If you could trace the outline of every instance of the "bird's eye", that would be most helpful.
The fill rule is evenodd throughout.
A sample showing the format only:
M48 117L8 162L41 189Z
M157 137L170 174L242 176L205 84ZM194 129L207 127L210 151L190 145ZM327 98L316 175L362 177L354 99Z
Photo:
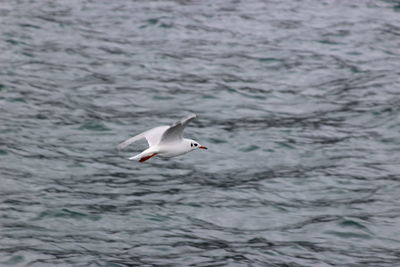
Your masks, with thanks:
M193 147L193 143L191 143L191 147Z
M197 144L194 145L197 147Z

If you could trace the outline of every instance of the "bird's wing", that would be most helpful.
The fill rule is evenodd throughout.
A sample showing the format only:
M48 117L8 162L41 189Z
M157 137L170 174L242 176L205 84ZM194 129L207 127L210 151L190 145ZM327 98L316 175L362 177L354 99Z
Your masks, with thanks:
M173 141L180 140L183 138L183 131L187 124L198 116L194 115L196 114L191 114L186 117L178 121L169 127L163 134L160 141L163 142L169 142Z
M146 139L150 147L151 146L158 144L161 140L161 138L166 130L170 128L170 126L160 126L152 129L148 130L133 137L132 137L118 145L118 149L123 149L129 145L135 142L144 138Z

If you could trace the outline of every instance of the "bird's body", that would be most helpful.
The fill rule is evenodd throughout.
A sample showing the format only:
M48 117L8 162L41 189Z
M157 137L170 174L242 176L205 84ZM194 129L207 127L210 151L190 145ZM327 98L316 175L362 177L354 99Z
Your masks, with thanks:
M132 160L136 160L140 162L143 162L155 156L167 157L167 158L181 155L189 152L197 148L208 149L204 146L202 146L197 142L190 139L183 138L183 130L188 123L196 117L196 115L192 114L170 126L159 126L144 132L129 139L118 145L118 149L122 149L134 142L139 140L145 138L149 144L149 148L137 155L130 158Z

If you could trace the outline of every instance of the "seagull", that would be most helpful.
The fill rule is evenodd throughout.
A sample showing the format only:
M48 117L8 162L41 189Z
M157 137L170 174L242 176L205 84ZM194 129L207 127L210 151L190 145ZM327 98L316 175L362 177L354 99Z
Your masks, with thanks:
M144 138L147 140L149 147L139 154L128 159L143 162L157 155L161 157L173 157L181 155L197 149L207 149L207 147L201 145L194 140L183 138L183 131L188 123L197 117L195 114L191 114L169 126L159 126L146 131L128 139L118 145L118 149L122 150L129 145Z

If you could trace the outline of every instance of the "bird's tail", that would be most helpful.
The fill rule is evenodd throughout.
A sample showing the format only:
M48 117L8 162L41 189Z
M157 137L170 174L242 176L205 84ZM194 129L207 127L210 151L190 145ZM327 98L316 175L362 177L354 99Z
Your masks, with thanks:
M141 162L143 162L151 158L152 157L157 155L158 154L154 151L147 149L139 154L129 158L131 160L135 160Z
M134 160L139 161L141 157L140 155L143 153L140 153L140 154L130 157L129 160Z

